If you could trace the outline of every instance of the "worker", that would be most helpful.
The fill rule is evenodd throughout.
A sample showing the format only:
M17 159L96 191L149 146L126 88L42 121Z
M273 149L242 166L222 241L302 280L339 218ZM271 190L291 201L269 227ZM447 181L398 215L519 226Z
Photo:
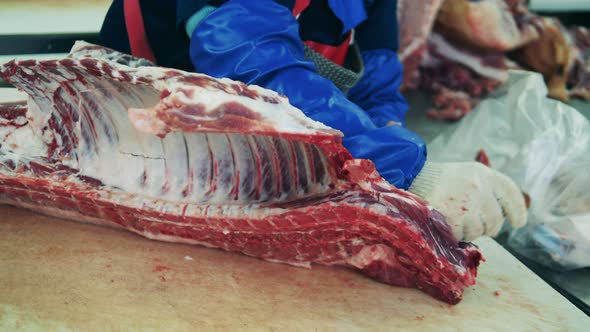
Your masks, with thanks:
M475 162L453 163L438 163L427 161L426 147L422 139L405 127L405 114L408 107L399 90L402 79L402 68L396 53L398 42L396 0L190 0L164 1L114 0L105 19L100 36L102 45L124 52L147 58L162 66L197 72L220 78L225 77L270 89L286 95L292 104L300 109L310 118L344 132L343 144L354 157L372 160L383 177L398 188L406 189L422 197L444 214L458 239L472 240L482 235L495 236L501 229L506 218L513 227L521 227L527 219L524 198L516 186L508 177Z

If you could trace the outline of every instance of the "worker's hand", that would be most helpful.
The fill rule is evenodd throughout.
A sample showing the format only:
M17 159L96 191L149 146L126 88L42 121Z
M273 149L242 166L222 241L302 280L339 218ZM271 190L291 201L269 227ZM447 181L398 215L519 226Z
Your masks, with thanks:
M497 171L476 162L444 163L427 162L421 172L414 181L409 190L423 198L444 215L457 239L471 241L482 235L496 236L501 229L505 219L515 228L524 226L526 222L527 212L523 195L517 186L511 179Z

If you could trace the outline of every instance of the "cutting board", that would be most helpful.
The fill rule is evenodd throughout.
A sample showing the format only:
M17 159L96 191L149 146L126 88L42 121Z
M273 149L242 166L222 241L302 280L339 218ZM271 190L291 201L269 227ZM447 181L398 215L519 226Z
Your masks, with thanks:
M56 330L113 331L270 330L309 330L472 331L587 331L590 319L557 293L490 238L483 238L477 241L487 260L481 267L477 286L466 290L463 301L455 306L442 303L416 290L389 286L374 281L354 271L342 268L314 266L311 270L270 263L238 254L192 246L151 241L127 232L50 218L7 206L0 206L0 330L52 331Z

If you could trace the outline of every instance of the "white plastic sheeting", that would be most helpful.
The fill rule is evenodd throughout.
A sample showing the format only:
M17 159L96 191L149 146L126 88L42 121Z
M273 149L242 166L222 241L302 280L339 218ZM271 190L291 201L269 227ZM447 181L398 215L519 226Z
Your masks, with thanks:
M545 265L558 269L571 269L590 266L590 122L575 109L565 104L546 97L547 89L541 75L522 71L513 71L507 84L491 97L485 100L472 112L467 115L456 128L449 129L434 139L429 145L429 158L435 161L473 161L478 151L483 148L491 160L492 167L510 176L532 200L526 227L516 230L510 230L509 245L525 256Z

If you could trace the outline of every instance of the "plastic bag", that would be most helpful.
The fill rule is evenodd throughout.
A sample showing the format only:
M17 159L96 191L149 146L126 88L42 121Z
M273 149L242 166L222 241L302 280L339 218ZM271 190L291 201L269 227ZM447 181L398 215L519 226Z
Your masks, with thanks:
M531 199L527 224L524 228L510 231L508 245L524 256L554 269L566 270L590 266L590 125L588 120L575 109L563 103L547 98L547 90L542 75L521 71L511 71L509 81L497 93L485 100L456 127L441 134L428 145L429 159L436 161L473 161L480 148L487 153L492 167L510 176Z

